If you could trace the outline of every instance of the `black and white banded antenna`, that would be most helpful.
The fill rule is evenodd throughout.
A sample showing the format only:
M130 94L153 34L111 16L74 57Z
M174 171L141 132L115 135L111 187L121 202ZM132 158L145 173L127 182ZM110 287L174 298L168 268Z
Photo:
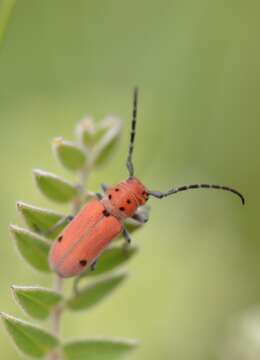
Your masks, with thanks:
M138 100L138 88L136 87L134 88L133 97L133 106L132 119L131 126L130 141L129 145L127 161L126 163L129 174L129 177L133 177L134 175L134 168L132 158L134 148L134 144L136 131L137 108Z
M221 185L211 184L193 184L191 185L186 185L174 188L171 189L166 192L154 191L148 191L148 194L159 199L161 199L177 193L180 192L193 189L202 189L200 188L207 189L214 189L228 191L233 193L238 196L241 200L243 205L245 204L245 199L243 195L239 192L233 188Z

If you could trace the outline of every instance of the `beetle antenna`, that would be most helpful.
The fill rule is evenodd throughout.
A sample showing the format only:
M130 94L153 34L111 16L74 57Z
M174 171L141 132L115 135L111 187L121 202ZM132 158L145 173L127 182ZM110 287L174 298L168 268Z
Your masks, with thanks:
M134 88L133 97L133 108L132 117L131 128L130 139L129 148L128 152L127 163L126 163L129 174L129 177L132 177L134 174L134 168L132 160L132 156L134 148L134 143L136 131L136 123L137 113L138 93L138 88L136 87Z
M226 186L210 184L191 184L193 185L188 185L182 186L168 190L167 192L153 191L148 191L148 194L159 199L161 199L170 195L175 194L179 192L188 190L193 189L201 189L199 188L214 189L223 190L231 192L237 195L241 200L243 205L245 204L245 199L243 195L241 193L234 189Z

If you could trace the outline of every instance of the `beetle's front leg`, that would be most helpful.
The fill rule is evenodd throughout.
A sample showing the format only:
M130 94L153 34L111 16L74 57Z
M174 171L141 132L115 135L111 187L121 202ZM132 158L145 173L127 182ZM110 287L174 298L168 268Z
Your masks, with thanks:
M136 212L132 217L132 219L133 219L138 222L142 224L144 224L149 220L148 213L147 214L141 213Z
M109 185L102 183L101 186L102 191L105 193L110 187Z

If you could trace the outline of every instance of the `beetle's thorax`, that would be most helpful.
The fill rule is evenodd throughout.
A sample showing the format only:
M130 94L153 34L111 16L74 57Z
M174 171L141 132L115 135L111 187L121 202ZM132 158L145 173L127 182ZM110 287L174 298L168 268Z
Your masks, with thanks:
M110 188L106 191L104 199L102 201L105 207L109 213L115 216L120 219L123 219L127 217L131 217L135 212L138 207L145 204L148 199L147 191L145 187L137 178L132 177L127 180L117 185Z

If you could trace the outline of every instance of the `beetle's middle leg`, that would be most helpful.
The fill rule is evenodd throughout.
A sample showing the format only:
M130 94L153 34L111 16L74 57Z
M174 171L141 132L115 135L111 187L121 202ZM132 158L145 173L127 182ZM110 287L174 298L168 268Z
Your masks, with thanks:
M124 226L122 233L123 237L125 238L127 246L128 244L129 246L131 242L131 238L128 232Z
M47 236L51 234L55 231L60 227L66 224L67 223L71 222L74 218L74 216L73 215L70 215L66 216L60 219L57 223L52 226L42 234L46 236Z
M106 192L109 187L109 186L105 184L101 184L101 187L103 194L99 192L88 192L87 196L86 197L86 202L87 200L89 197L89 196L91 197L95 196L98 200L102 200L105 192Z

